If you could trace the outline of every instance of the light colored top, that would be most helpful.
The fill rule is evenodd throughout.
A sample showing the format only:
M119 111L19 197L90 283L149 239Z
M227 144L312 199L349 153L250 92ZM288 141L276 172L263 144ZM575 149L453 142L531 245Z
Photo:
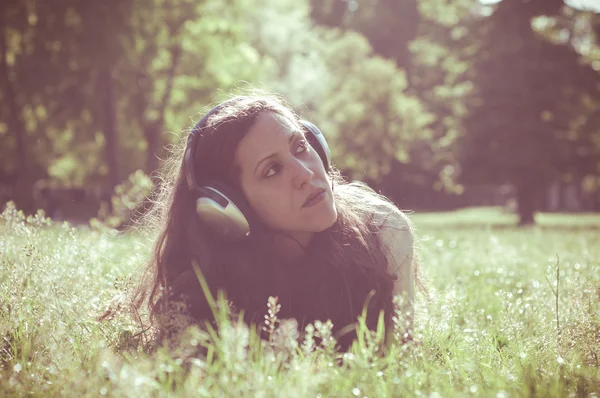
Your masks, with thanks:
M403 309L412 312L415 295L415 285L413 264L414 258L414 233L411 221L406 214L399 210L395 205L386 203L379 206L375 214L374 221L380 228L380 237L383 249L385 250L388 262L388 271L397 278L394 282L393 292L394 296L400 296Z

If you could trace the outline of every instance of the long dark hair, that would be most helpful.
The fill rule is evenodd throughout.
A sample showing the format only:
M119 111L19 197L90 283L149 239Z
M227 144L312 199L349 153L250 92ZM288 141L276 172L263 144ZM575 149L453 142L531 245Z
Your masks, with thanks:
M266 312L268 296L277 296L281 305L280 318L295 318L301 325L319 320L332 320L335 331L355 322L369 297L367 325L375 329L380 311L384 311L386 323L389 327L393 307L392 300L393 278L387 271L387 260L379 238L377 223L373 222L375 203L389 203L366 185L358 182L347 183L334 167L330 171L338 217L333 226L314 236L302 260L293 264L281 264L271 254L269 233L249 240L234 243L221 241L212 235L195 215L194 199L188 191L182 166L183 148L178 146L166 164L166 171L152 211L146 216L152 226L161 228L153 253L135 293L133 304L136 310L147 304L152 320L167 310L167 300L184 301L190 316L199 321L212 319L212 314L193 269L193 263L198 265L213 295L221 289L233 305L244 312L246 322L259 324ZM208 132L195 149L195 173L199 183L217 179L240 190L234 155L238 144L252 126L258 115L264 112L277 113L295 123L299 122L298 116L282 99L272 96L247 96L231 101L207 122ZM340 345L346 348L353 338L351 334L339 338ZM418 280L418 270L415 262L415 275Z

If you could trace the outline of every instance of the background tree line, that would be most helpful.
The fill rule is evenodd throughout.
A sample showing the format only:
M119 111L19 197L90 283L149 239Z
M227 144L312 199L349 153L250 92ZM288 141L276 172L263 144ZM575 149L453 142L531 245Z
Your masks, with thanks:
M339 165L349 177L363 179L392 196L403 207L418 208L419 204L439 208L499 201L514 196L522 223L533 222L534 211L547 207L546 194L551 186L574 185L591 198L589 209L600 209L600 10L575 8L558 0L505 0L492 5L473 0L304 0L264 0L260 4L246 0L106 0L100 3L71 0L7 0L0 5L0 203L12 199L25 211L40 207L43 196L61 189L101 200L138 168L151 176L160 166L166 148L198 120L206 106L226 96L232 88L257 87L279 92L327 133Z

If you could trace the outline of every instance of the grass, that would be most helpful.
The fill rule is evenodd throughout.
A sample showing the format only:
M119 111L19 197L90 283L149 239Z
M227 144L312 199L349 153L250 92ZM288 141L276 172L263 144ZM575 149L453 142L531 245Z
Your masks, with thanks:
M438 297L430 303L421 300L415 333L422 344L413 347L394 344L384 356L378 352L377 338L368 334L340 359L331 349L327 324L317 324L298 344L284 336L295 333L287 322L279 320L272 343L260 343L253 332L223 318L219 336L191 328L179 346L170 350L160 348L152 355L144 353L131 337L138 331L136 324L124 315L107 322L95 321L108 302L125 293L132 283L128 278L150 249L147 241L132 235L117 236L101 229L75 229L67 224L54 224L40 216L27 219L10 206L0 218L0 396L30 395L35 396L179 396L346 397L425 396L429 397L596 396L600 394L600 235L595 227L600 224L597 215L537 215L541 226L518 229L513 226L514 217L497 209L469 209L448 213L414 214L423 266ZM201 346L209 356L194 356ZM324 338L318 346L310 335ZM275 302L271 322L277 322Z
M511 213L500 207L472 207L446 212L433 212L417 214L413 214L413 219L420 227L449 228L469 228L473 227L502 228L513 228L518 222L518 215ZM600 213L537 213L535 217L537 228L568 229L582 228L583 229L600 229Z

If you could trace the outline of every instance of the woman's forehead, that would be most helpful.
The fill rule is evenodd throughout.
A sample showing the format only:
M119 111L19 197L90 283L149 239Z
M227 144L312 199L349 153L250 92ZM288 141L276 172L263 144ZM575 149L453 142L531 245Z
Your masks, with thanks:
M236 153L236 157L240 165L248 165L259 160L287 142L293 136L301 132L297 124L286 117L273 112L266 112L258 116L258 117L253 125L239 143Z
M248 138L272 138L280 136L287 136L299 130L298 125L287 117L275 112L262 112L257 118L255 122L249 130L245 138L251 136L253 136Z

